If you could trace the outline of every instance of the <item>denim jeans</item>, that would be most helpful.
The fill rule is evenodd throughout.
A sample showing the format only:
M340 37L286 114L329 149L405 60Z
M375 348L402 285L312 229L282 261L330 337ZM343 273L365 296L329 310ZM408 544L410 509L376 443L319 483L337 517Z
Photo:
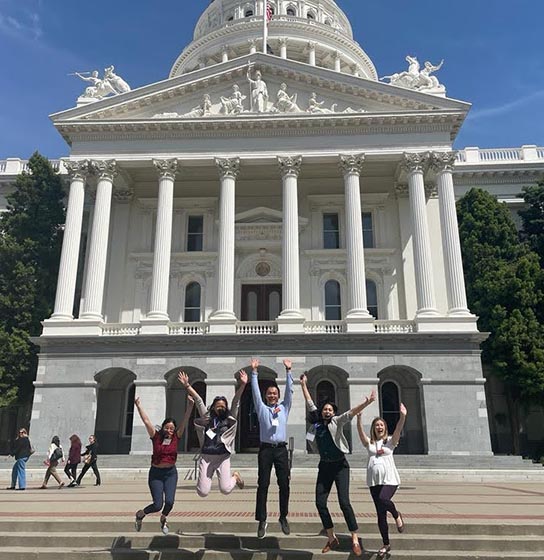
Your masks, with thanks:
M11 487L15 488L17 484L17 479L19 482L19 488L22 489L26 488L26 463L30 457L23 457L16 460L14 465L12 469L12 474Z

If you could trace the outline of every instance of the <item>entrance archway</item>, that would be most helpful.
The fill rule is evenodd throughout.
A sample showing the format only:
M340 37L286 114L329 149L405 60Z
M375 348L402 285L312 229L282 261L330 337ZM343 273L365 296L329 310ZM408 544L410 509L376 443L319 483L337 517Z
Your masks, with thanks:
M394 430L399 417L400 402L404 403L409 411L401 439L395 453L402 454L423 454L427 453L425 440L421 385L421 374L412 368L400 366L393 366L383 370L378 374L379 380L379 395L380 413L386 422L390 433Z
M97 408L95 426L95 433L101 454L130 454L134 409L135 381L136 375L130 371L120 368L111 368L98 373L94 376L98 384L97 395Z

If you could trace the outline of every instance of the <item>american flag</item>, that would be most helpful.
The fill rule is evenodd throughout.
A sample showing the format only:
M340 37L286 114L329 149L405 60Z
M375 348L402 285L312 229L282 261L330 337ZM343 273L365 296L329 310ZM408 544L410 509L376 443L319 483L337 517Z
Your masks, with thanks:
M273 9L269 1L267 0L266 5L266 19L268 23L272 18L273 16Z

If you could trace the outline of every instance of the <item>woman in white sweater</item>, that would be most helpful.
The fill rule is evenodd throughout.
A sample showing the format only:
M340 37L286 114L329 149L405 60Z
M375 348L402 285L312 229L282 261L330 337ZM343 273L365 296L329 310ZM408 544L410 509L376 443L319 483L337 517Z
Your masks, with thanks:
M377 552L381 558L390 552L389 534L387 520L387 512L391 513L396 523L398 532L402 533L404 529L404 524L402 516L391 499L400 484L400 478L394 462L393 453L395 448L398 444L407 414L407 408L401 403L400 408L400 416L393 435L389 436L386 422L380 417L374 419L371 425L369 438L364 431L361 414L357 414L357 428L362 443L367 449L369 456L367 470L367 483L376 508L378 525L383 541L383 547ZM376 400L376 394L374 390L370 397L371 401Z

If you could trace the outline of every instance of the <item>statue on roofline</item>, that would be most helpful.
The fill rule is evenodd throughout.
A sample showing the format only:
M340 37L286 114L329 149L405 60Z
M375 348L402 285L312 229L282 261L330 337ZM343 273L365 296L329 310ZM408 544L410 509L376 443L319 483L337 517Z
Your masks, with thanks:
M443 65L444 59L438 65L434 65L430 62L426 61L422 70L420 64L417 58L409 55L405 58L409 65L408 70L388 76L383 76L382 80L388 79L390 84L395 86L427 93L445 93L445 86L441 84L435 76L431 76L431 74L440 70Z
M112 65L104 70L104 75L100 79L98 69L91 72L75 72L69 75L74 75L85 81L92 84L86 88L80 99L99 100L110 95L116 95L132 91L127 82L114 73L114 66Z

